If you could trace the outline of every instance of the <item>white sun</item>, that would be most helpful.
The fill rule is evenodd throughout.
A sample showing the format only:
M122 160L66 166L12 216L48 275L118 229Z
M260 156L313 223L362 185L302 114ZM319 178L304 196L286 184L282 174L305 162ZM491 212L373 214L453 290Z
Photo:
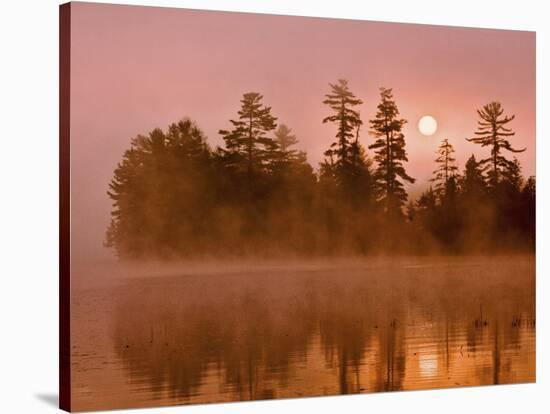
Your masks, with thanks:
M426 136L430 136L434 134L437 130L438 126L437 122L434 117L433 117L429 115L424 115L426 116L421 117L418 123L418 128L421 134Z

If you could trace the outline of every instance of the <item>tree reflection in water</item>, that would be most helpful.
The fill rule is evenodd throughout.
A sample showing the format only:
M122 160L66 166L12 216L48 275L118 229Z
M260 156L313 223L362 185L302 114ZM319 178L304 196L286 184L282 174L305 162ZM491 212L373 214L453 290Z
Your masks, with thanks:
M534 335L534 289L524 285L535 281L500 277L501 266L468 268L470 276L464 278L464 269L459 267L407 268L401 264L380 269L352 268L335 271L265 271L142 279L129 282L118 291L114 345L129 380L150 391L155 398L182 401L207 401L203 395L205 388L215 386L214 394L229 395L232 400L264 399L295 395L343 394L365 392L525 381L534 379L534 355L534 342L522 351L521 343ZM508 267L507 273L519 270Z

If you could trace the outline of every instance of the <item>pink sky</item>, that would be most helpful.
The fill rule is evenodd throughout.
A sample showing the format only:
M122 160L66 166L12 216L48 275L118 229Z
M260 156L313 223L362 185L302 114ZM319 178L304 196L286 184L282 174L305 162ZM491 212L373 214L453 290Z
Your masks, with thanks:
M182 9L73 3L71 64L72 216L73 251L76 257L108 255L101 246L111 207L106 191L113 171L132 137L188 116L197 122L213 146L223 144L217 130L230 127L228 119L235 118L242 93L260 91L276 117L294 130L312 165L316 167L324 151L334 139L335 127L320 121L330 112L321 102L331 83L340 78L347 79L353 92L365 102L360 109L364 123L375 115L379 86L391 87L402 116L409 121L405 129L409 161L406 171L418 180L408 191L413 194L428 186L437 146L446 137L455 147L460 170L468 156L486 157L489 151L464 140L475 132L477 118L476 109L493 100L501 101L507 114L516 114L516 119L511 124L517 135L510 140L515 147L527 147L527 151L517 155L527 176L535 173L535 32L527 32L330 19L187 10ZM422 136L417 129L417 122L425 113L435 116L440 128L432 137ZM366 135L366 124L361 140L366 147L373 142L373 137Z

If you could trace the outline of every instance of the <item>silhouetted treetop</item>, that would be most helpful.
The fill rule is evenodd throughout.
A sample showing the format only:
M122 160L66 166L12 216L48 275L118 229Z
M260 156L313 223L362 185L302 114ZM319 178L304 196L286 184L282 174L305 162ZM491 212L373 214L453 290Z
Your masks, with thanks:
M484 105L482 109L478 109L477 113L479 117L477 130L474 138L467 138L467 141L483 146L491 146L491 156L481 160L480 163L485 169L490 168L489 173L489 184L494 188L500 180L500 176L503 169L513 168L512 163L501 154L502 149L515 153L523 152L527 148L519 149L514 149L508 139L516 134L507 126L515 117L515 115L505 117L503 108L500 102L492 102Z
M203 231L202 224L205 215L199 206L208 204L212 194L213 161L211 152L202 131L188 118L169 126L167 134L158 128L145 135L139 135L131 140L129 149L125 151L121 162L117 165L107 193L113 201L113 208L111 214L111 223L107 231L106 245L115 248L118 254L125 257L140 257L146 255L162 255L171 251L185 252L198 248L198 244L194 246L186 245L183 235L193 227L198 231ZM178 217L186 216L193 224L179 222Z
M285 163L287 162L291 162L297 159L304 159L305 153L294 148L293 147L298 143L298 139L294 133L293 135L292 129L285 124L280 124L274 132L274 139L278 147L278 151L280 152L280 160Z
M326 99L322 102L331 108L333 114L328 116L323 119L323 123L331 122L337 125L336 141L331 146L329 150L324 153L328 157L335 157L334 161L337 165L341 173L346 174L350 168L351 160L352 141L354 141L356 130L362 123L359 112L353 108L363 103L363 101L355 96L349 88L347 80L339 79L337 84L330 84L331 92L325 95Z
M376 154L374 159L377 163L376 176L380 190L381 198L387 212L394 214L401 214L401 208L407 200L407 195L402 180L413 184L415 180L406 173L403 163L408 161L405 145L405 139L402 129L407 120L399 117L399 110L393 98L392 89L380 88L380 95L381 100L377 107L375 118L369 121L371 126L370 133L377 139L368 149L374 149Z
M458 167L456 164L456 159L454 156L455 151L453 146L449 142L446 137L441 143L437 151L438 156L435 160L437 167L433 172L433 176L430 181L435 183L435 191L438 196L443 196L449 184L449 180L457 175Z
M225 142L225 147L224 151L227 156L227 162L234 167L244 170L250 175L257 169L265 168L269 164L272 153L276 150L276 143L272 138L265 135L276 128L276 119L271 113L271 107L265 106L262 102L263 96L256 92L250 92L244 94L241 100L241 108L238 112L238 120L229 120L234 128L230 130L219 130Z
M465 164L465 168L460 180L460 186L463 193L470 198L479 198L486 194L486 183L483 174L483 170L473 154L472 154Z

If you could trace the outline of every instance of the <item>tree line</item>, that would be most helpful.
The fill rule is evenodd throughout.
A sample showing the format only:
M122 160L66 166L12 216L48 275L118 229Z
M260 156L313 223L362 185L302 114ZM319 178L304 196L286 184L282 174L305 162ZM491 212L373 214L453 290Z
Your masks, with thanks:
M454 253L511 249L534 250L535 230L535 178L523 178L519 160L506 158L507 154L526 150L513 148L509 141L514 134L509 125L515 116L505 116L501 103L491 102L478 111L478 129L468 141L489 149L490 154L479 161L472 155L460 173L452 146L446 138L439 147L430 187L415 200L410 202L405 185L416 181L405 171L408 159L403 128L408 121L401 117L391 89L381 88L377 111L365 126L359 110L363 101L352 92L346 79L330 85L323 102L328 114L321 121L335 126L335 137L317 171L308 163L306 153L297 149L298 139L290 127L278 120L258 92L244 93L235 119L229 120L228 128L218 130L225 144L212 149L197 123L188 118L132 139L114 173L108 192L113 204L105 245L114 248L120 257L180 257L202 255L300 255L403 253Z

